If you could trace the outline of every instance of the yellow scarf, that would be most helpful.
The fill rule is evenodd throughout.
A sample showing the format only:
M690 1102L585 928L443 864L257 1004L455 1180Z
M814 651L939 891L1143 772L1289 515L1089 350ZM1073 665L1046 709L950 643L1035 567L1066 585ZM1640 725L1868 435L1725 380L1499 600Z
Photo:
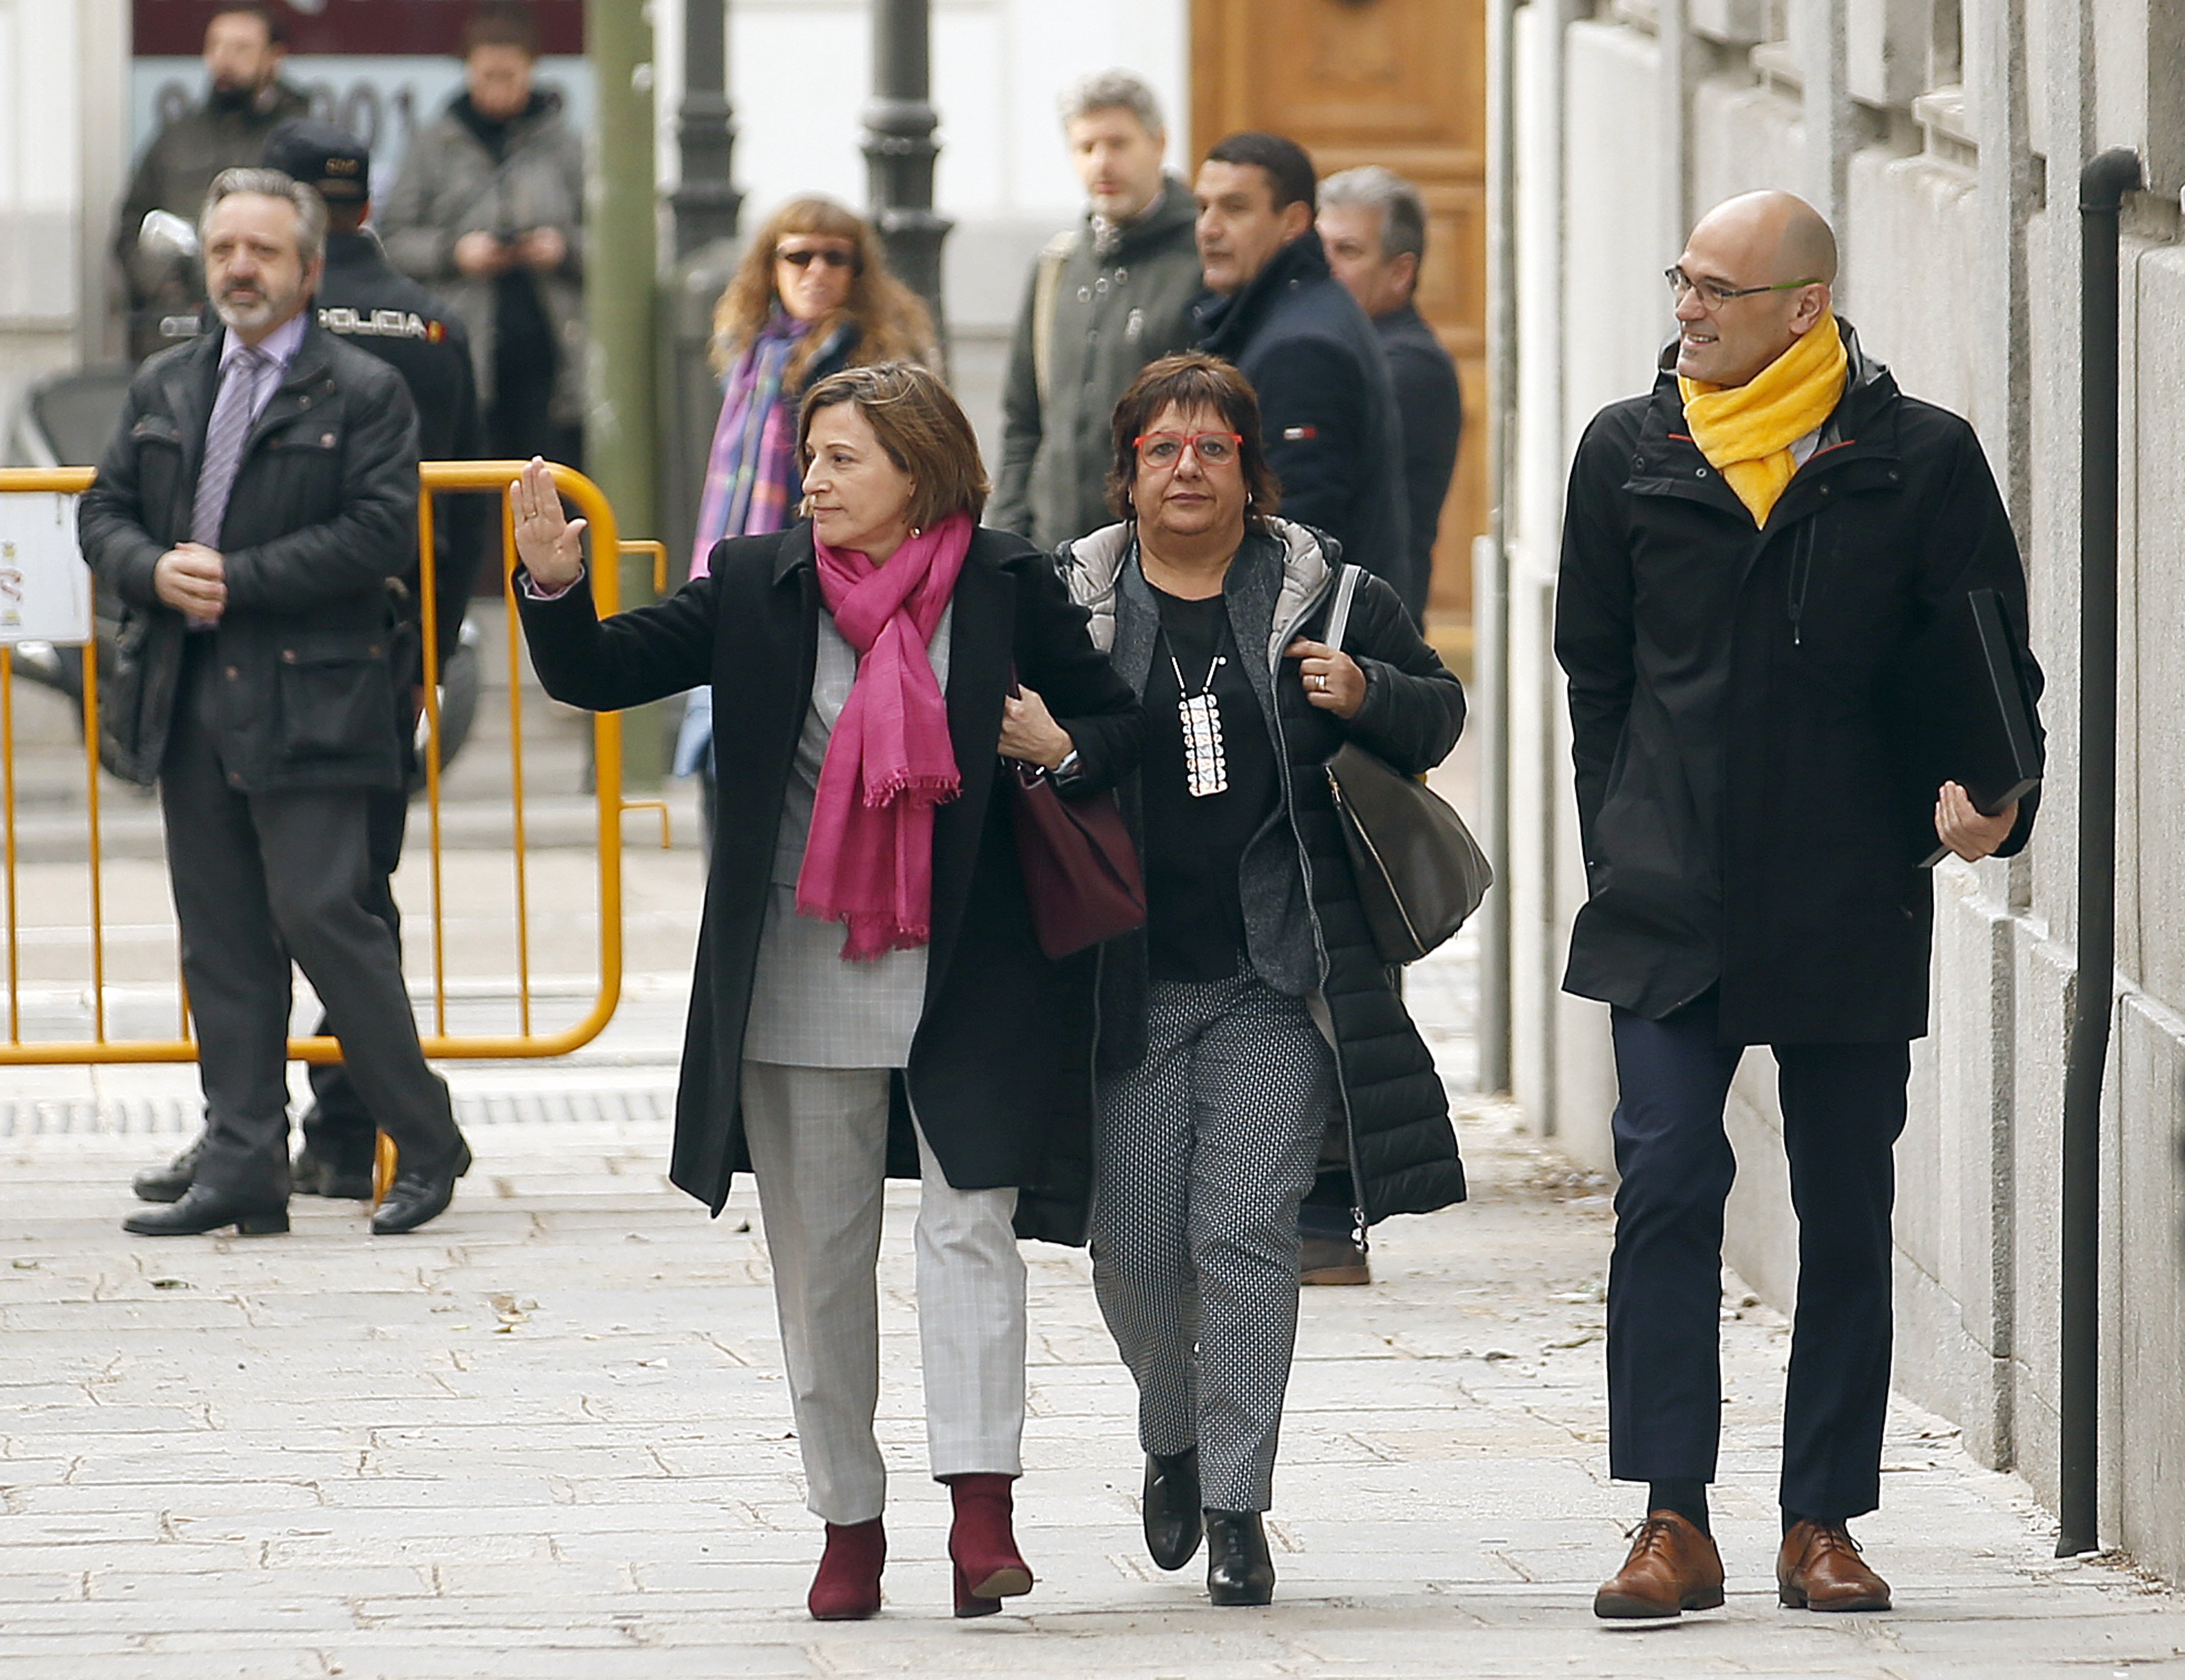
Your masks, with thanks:
M1824 424L1842 398L1848 358L1831 311L1746 385L1727 388L1680 377L1679 381L1689 433L1707 461L1716 468L1753 516L1757 527L1763 525L1797 469L1790 445Z

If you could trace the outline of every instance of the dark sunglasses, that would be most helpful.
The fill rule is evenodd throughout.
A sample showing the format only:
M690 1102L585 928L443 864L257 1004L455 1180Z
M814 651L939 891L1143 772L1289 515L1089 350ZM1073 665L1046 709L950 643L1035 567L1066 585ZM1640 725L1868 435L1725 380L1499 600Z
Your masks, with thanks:
M799 269L807 268L816 260L827 268L850 269L855 265L857 259L855 253L830 248L778 249L775 253L776 260L785 262Z

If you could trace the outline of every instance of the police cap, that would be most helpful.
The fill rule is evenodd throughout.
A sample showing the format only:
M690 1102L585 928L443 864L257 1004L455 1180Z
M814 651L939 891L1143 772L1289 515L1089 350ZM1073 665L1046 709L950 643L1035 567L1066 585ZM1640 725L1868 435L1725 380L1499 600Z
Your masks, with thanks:
M355 135L335 126L309 119L294 119L280 125L268 137L261 161L264 166L281 170L298 181L315 187L329 203L360 203L370 198L369 152Z

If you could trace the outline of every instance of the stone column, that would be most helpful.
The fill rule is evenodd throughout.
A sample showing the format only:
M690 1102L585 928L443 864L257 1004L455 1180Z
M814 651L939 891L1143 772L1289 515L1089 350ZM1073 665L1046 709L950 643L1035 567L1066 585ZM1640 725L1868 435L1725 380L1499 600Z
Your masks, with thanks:
M927 0L873 0L874 94L865 110L867 137L862 148L868 160L873 214L895 274L925 299L938 332L944 327L941 290L941 249L953 223L933 209L937 114L930 99L930 7Z
M675 257L684 259L710 242L735 236L744 194L733 185L731 165L736 133L732 105L727 95L726 0L687 0L685 8L684 87L676 125L680 179L669 200L673 216Z

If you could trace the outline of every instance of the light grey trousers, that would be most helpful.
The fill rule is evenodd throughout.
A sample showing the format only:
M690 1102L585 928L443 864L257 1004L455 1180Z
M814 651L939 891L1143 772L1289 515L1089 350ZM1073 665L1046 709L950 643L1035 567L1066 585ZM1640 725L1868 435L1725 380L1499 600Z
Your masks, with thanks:
M1271 1508L1273 1471L1299 1304L1298 1206L1314 1180L1319 1145L1334 1096L1333 1057L1302 1001L1281 996L1249 974L1215 983L1155 982L1149 990L1148 1055L1137 1069L1104 1079L1091 1243L1096 1295L1109 1330L1139 1388L1139 1435L1144 1450L1168 1456L1197 1445L1204 1504L1216 1510L1262 1511Z
M800 1067L746 1061L740 1082L745 1130L756 1175L793 1410L813 1513L841 1526L879 1517L885 1502L886 1471L874 1432L880 1372L876 1264L880 1241L891 1070ZM1025 1407L1026 1275L1013 1230L1015 1189L960 1191L949 1186L921 1130L918 1139L923 1180L914 1235L915 1274L930 1465L936 1479L981 1471L1019 1476Z

